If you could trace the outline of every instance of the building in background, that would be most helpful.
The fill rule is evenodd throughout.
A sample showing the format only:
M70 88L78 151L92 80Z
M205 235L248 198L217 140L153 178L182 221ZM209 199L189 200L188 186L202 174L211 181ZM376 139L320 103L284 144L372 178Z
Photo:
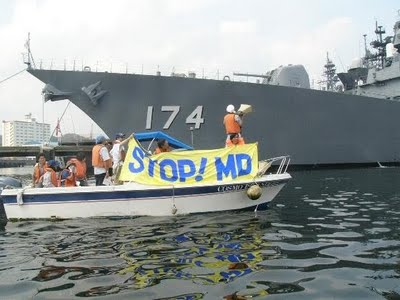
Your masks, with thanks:
M35 118L34 119L30 113L25 116L25 121L3 121L2 126L2 145L6 146L38 145L47 144L50 138L50 124L42 123L37 122Z

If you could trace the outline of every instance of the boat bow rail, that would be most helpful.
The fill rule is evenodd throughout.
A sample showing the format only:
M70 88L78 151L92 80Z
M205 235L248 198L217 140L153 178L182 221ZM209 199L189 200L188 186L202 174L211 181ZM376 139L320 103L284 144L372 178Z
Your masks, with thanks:
M286 155L284 156L280 156L267 159L259 162L259 170L258 175L264 175L265 173L273 164L276 165L279 163L279 165L277 169L274 174L282 174L287 173L287 170L291 160L290 155Z

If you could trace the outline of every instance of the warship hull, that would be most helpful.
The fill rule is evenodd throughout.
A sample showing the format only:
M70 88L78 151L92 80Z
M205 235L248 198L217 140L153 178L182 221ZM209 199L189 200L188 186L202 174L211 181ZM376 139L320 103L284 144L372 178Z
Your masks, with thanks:
M46 84L45 92L49 100L56 101L68 98L112 138L118 131L127 133L149 130L162 130L200 149L224 147L226 136L222 122L227 104L234 104L237 109L241 103L252 105L253 112L244 116L243 132L246 142L259 142L259 157L263 158L284 155L291 155L293 165L326 165L349 164L398 163L400 159L400 102L363 96L301 88L231 81L130 74L122 74L93 72L28 69L28 72Z

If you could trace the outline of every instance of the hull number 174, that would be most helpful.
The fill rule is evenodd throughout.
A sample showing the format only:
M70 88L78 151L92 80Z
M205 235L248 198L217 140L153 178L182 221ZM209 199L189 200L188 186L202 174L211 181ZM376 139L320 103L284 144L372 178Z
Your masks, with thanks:
M203 113L203 106L198 106L186 117L186 121L185 123L189 125L193 125L194 129L199 129L204 122ZM169 129L178 115L180 111L181 106L161 106L160 112L170 113L168 118L163 126L163 129ZM147 108L146 125L146 129L152 129L153 116L154 112L154 106L148 106Z

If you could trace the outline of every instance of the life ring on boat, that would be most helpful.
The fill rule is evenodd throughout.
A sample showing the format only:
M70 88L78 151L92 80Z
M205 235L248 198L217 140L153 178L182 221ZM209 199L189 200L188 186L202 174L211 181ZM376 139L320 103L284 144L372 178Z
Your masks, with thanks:
M230 77L227 75L226 74L223 78L224 81L230 81Z

